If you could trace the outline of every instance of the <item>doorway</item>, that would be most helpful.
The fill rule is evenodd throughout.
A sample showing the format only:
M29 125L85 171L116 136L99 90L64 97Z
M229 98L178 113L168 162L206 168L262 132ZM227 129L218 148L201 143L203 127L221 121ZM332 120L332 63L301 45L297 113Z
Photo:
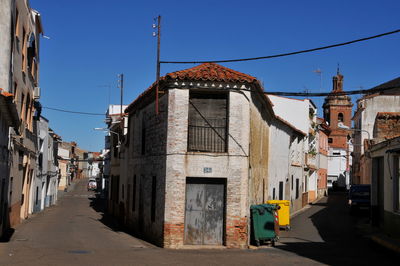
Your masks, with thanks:
M185 223L184 243L190 245L223 245L224 243L226 198L226 179L222 178L194 178L188 177L186 183Z

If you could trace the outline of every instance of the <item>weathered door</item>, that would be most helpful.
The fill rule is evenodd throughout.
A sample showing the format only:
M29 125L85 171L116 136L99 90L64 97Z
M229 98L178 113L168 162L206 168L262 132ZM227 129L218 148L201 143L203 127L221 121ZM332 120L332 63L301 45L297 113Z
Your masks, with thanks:
M205 181L204 179L194 180L196 179L188 179L186 186L186 197L185 220L185 244L200 245L223 245L224 220L225 190L225 186L223 182L215 182L216 180Z

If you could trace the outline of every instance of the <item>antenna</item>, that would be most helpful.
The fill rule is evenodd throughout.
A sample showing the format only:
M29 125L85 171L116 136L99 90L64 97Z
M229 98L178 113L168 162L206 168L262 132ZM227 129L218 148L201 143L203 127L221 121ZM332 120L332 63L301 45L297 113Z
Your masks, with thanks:
M156 115L160 114L159 113L159 90L160 70L160 46L161 26L161 17L160 15L156 18L154 18L154 22L156 22L152 25L153 29L157 29L157 32L153 32L153 37L156 37L157 35L157 54L156 73L156 97L155 101Z
M318 75L319 75L320 81L320 85L319 92L322 93L322 73L323 71L319 68L317 69L312 71L315 73ZM319 106L320 104L322 108L322 99L319 99L318 102Z
M123 88L124 74L119 74L118 77L119 78L118 83L118 88L120 88L120 116L122 119L123 115Z

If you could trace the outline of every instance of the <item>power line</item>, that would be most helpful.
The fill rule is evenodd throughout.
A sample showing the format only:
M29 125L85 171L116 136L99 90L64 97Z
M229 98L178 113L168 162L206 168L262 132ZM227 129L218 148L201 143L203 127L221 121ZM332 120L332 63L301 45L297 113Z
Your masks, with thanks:
M264 91L265 95L266 94L281 96L298 96L313 97L334 96L350 95L363 94L372 94L387 91L385 90L390 90L395 89L400 87L390 86L392 87L376 88L360 90L344 91L337 92L317 93L297 92L287 92L277 91L273 92Z
M62 112L69 113L70 113L86 115L98 115L105 116L105 114L99 113L82 112L76 111L66 110L57 108L47 107L44 106L41 108L46 109Z
M369 40L393 34L400 32L400 29L380 34L359 39L349 41L341 43L334 44L326 46L309 49L292 52L272 55L266 56L247 58L236 59L222 60L211 60L189 61L160 61L161 64L187 64L210 63L222 63L235 62L248 61L257 60L268 59L287 56L311 52L333 48L341 46L349 45L355 43Z

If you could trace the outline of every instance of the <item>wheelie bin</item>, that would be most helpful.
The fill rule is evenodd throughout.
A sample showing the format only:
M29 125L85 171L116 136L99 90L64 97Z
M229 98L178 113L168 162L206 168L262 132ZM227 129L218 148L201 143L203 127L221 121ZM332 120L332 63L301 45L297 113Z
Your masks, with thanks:
M268 199L267 204L276 204L280 206L280 209L278 210L279 220L279 226L286 229L286 230L290 230L291 229L290 224L290 201L288 200L269 200Z
M278 216L278 212L279 206L274 204L261 204L259 205L251 205L250 209L251 209L252 224L254 240L256 245L259 246L261 242L269 242L273 247L275 244L275 242L279 240L279 231Z

